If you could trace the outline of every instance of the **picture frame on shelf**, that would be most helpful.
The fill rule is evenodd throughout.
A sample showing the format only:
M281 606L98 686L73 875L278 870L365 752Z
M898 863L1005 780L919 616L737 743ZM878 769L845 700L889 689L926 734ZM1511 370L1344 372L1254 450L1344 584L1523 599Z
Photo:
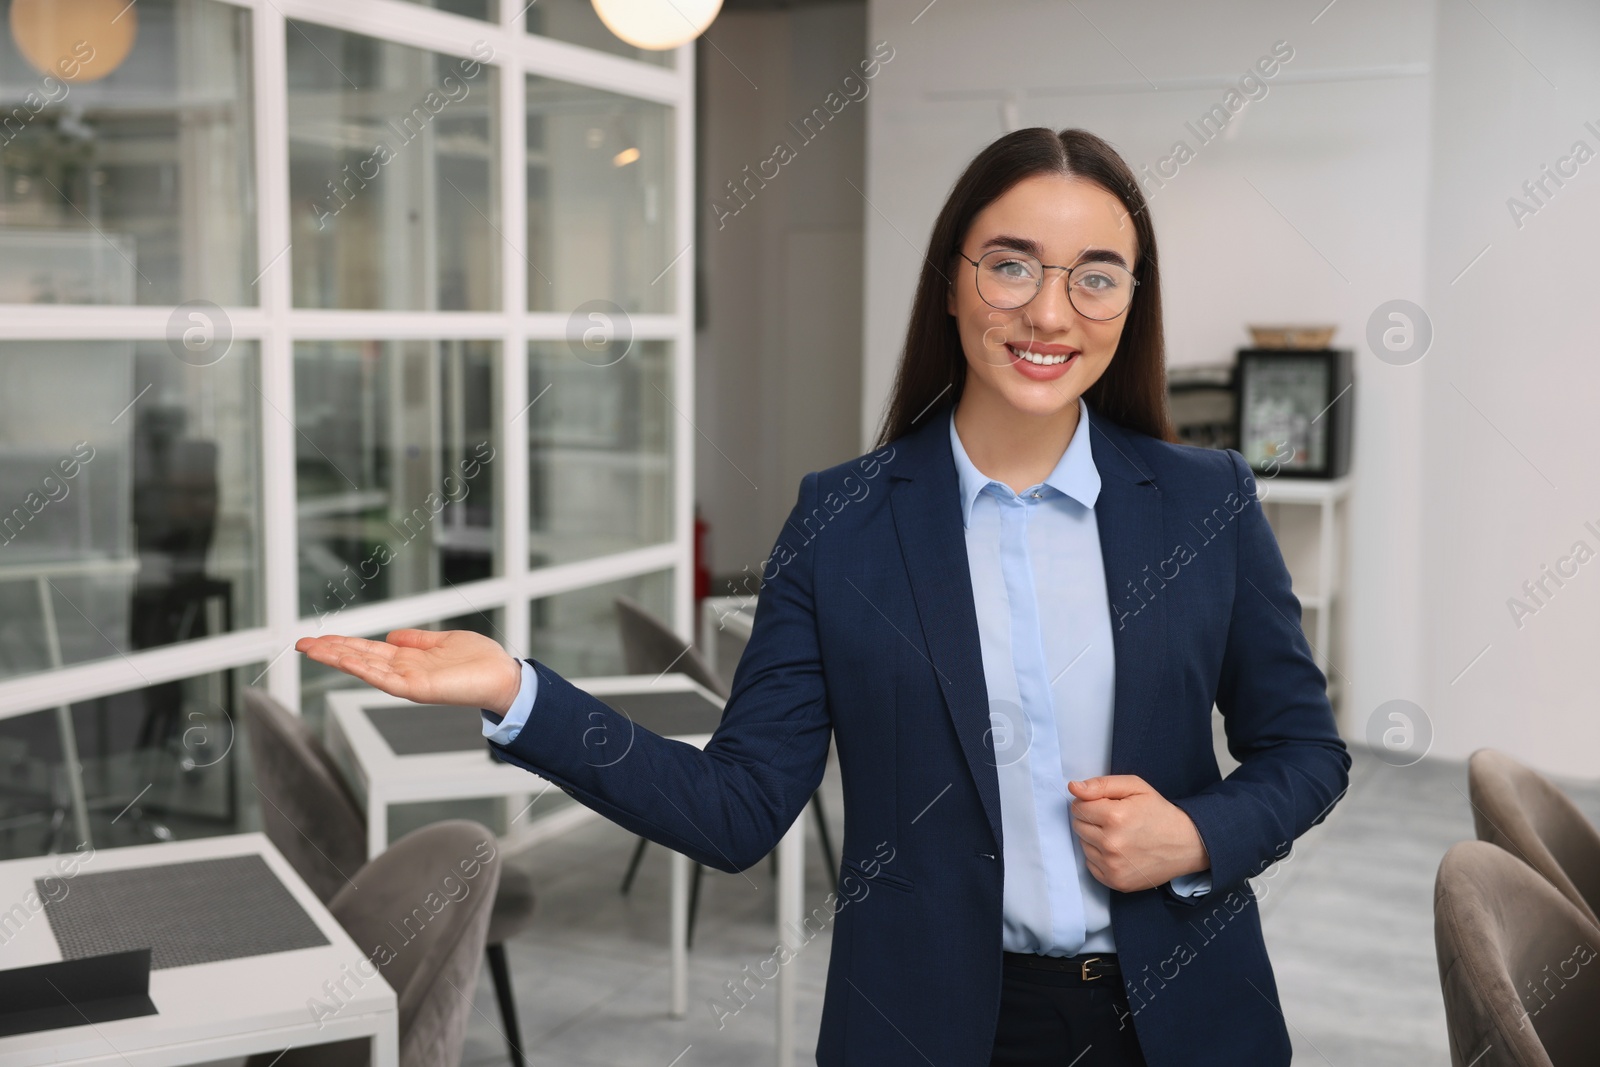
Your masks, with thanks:
M1347 349L1282 349L1252 348L1238 350L1236 375L1236 446L1254 471L1279 476L1328 479L1339 478L1349 471L1353 403L1353 353Z

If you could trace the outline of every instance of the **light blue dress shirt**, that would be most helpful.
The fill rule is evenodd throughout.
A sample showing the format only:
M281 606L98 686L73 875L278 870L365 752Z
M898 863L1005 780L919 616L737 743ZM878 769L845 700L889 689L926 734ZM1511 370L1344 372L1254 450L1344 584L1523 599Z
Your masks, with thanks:
M1004 856L1003 946L1006 951L1051 955L1116 951L1110 925L1110 890L1094 878L1070 822L1071 797L1066 782L1109 774L1115 669L1110 610L1094 508L1102 484L1090 447L1088 407L1080 397L1077 429L1049 477L1019 493L976 469L957 434L952 409L949 432L957 473L1000 790ZM1173 879L1173 891L1188 894L1209 889L1208 874Z
M1115 951L1109 912L1109 889L1093 878L1070 822L1071 797L1065 782L1109 773L1114 692L1114 664L1110 610L1094 510L1101 483L1090 449L1087 406L1080 397L1078 428L1046 481L1018 493L979 472L968 457L950 415L950 437L957 473L1000 789L1004 846L1003 948L1008 951L1053 955ZM537 674L523 660L521 691L502 721L484 714L483 735L501 745L510 744L527 720L537 696ZM1209 871L1172 879L1173 891L1186 895L1209 891Z

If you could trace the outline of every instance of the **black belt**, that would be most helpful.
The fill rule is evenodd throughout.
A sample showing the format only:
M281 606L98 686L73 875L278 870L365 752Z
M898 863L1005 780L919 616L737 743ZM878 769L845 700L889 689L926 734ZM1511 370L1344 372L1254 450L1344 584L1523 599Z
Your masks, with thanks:
M1115 954L1084 954L1072 956L1046 956L1027 953L1015 953L1007 951L1003 953L1004 964L1071 975L1086 983L1101 979L1120 976L1121 971Z

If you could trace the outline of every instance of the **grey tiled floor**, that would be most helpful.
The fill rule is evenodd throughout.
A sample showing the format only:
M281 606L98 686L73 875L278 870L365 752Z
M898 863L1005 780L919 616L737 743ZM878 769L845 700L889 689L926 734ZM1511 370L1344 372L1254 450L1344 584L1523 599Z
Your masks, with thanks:
M1450 844L1473 836L1463 763L1429 760L1408 768L1391 767L1356 748L1351 790L1327 821L1300 839L1292 855L1257 882L1268 942L1298 1063L1344 1067L1418 1067L1449 1064L1432 937L1432 886L1439 859ZM767 863L738 876L707 871L690 968L691 1004L687 1019L667 1018L667 852L651 845L630 898L617 892L635 838L599 821L511 860L532 872L540 898L534 927L510 947L525 1049L531 1064L570 1067L749 1067L772 1062L775 985L757 991L750 1005L720 1025L708 1003L724 995L723 985L773 952L774 887ZM798 956L800 1040L796 1063L812 1063L830 941L825 931ZM464 1065L499 1065L507 1061L487 971L479 980ZM805 902L815 906L829 890L812 836ZM1586 813L1600 821L1600 790L1595 783L1562 782ZM836 835L842 814L835 766L824 782Z

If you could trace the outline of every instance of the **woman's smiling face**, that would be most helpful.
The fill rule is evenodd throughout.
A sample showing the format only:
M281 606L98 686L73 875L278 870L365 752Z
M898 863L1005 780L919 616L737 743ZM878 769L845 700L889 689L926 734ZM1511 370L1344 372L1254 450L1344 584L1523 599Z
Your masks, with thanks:
M976 286L977 266L957 256L946 308L955 317L968 368L963 397L986 405L995 401L1023 414L1050 418L1072 405L1104 373L1117 348L1128 314L1101 321L1081 315L1068 298L1064 270L1044 270L1042 287L1029 303L1012 310L998 310L980 297ZM1121 201L1098 184L1054 174L1026 177L979 212L972 221L960 251L972 260L981 260L986 252L1002 247L1030 252L1043 263L1072 267L1085 262L1119 263L1131 271L1137 267L1136 237Z

